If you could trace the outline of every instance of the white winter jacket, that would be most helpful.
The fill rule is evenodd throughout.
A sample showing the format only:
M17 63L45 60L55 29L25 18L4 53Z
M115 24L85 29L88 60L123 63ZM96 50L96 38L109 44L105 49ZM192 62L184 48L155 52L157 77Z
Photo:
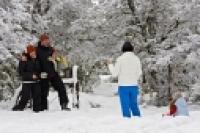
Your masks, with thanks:
M113 64L109 64L109 69L113 77L118 77L118 80L119 86L136 86L138 85L138 81L142 73L141 63L139 58L132 52L126 52L120 56L117 60L115 66Z

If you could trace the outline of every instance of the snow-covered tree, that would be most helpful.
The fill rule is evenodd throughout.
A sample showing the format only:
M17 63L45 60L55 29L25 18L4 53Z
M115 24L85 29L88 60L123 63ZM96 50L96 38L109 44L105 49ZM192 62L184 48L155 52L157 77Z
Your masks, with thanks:
M14 72L17 66L16 53L20 53L25 47L27 43L31 42L36 43L40 34L45 32L49 34L52 39L52 45L67 56L72 64L78 64L81 69L81 78L86 90L92 90L92 86L98 81L98 74L109 72L102 61L109 57L116 58L120 53L120 48L125 40L131 41L134 45L135 49L135 53L139 56L142 61L143 67L143 75L140 83L144 94L156 94L155 100L150 100L157 105L164 105L168 102L168 98L176 89L181 89L186 92L191 92L191 88L198 88L200 65L198 59L199 59L200 25L199 21L200 17L199 8L200 4L199 0L118 0L27 0L2 0L0 3L0 25L1 29L0 34L0 61L2 62L0 66L5 73L1 73L1 81L5 80L7 74L13 87L10 87L8 83L4 84L7 88L14 88L17 86Z

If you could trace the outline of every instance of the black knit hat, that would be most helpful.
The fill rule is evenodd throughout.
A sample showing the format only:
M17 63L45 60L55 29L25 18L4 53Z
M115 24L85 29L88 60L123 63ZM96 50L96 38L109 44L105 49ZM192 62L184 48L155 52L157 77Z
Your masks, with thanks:
M134 48L130 42L126 41L123 46L122 49L122 51L123 53L128 52L133 52Z

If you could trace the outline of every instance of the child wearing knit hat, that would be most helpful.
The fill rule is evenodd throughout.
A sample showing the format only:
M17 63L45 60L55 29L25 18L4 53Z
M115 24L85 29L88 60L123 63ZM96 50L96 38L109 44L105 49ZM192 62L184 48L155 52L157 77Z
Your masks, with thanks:
M30 99L33 99L33 110L34 112L38 112L41 111L41 96L40 77L41 68L40 70L40 64L37 58L36 57L36 48L31 44L29 44L26 48L26 53L24 56L26 57L27 55L27 59L25 60L20 59L19 66L18 70L22 80L22 91L20 92L21 96L21 97L17 104L13 107L13 111L23 111L25 108L27 104Z

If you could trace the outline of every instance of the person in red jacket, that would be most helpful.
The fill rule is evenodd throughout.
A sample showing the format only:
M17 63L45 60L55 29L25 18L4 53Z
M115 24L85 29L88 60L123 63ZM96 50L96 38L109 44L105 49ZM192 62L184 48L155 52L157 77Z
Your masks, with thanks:
M177 108L175 104L176 100L177 99L170 98L169 108L169 112L165 114L162 115L165 116L175 116L175 114L177 110Z

